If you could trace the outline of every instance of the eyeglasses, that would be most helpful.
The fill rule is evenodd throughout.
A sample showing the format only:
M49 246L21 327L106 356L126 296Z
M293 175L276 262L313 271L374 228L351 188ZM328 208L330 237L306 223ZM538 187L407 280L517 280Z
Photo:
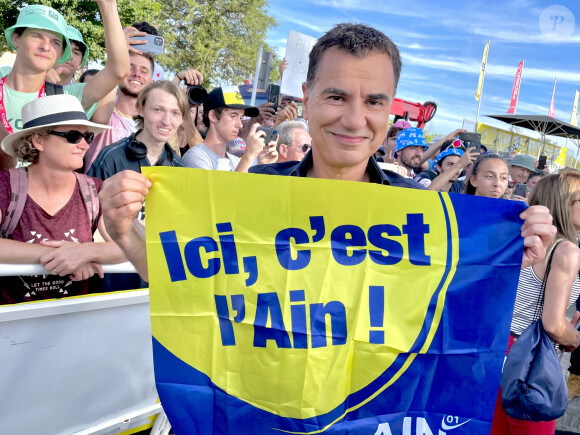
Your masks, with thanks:
M49 134L65 138L69 143L74 144L78 144L83 137L89 146L93 141L95 133L89 132L83 133L77 130L71 130L64 132L62 132L51 130Z
M516 184L515 182L511 182L510 184L508 181L508 188L514 188Z
M295 146L300 147L301 151L304 153L305 153L309 150L311 146L307 144L302 144L304 145L297 145Z

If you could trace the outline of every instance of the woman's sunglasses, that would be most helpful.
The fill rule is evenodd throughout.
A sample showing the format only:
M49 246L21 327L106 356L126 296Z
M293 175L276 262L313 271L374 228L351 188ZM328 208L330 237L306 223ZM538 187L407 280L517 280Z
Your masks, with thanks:
M61 132L52 130L48 133L56 136L64 137L69 143L74 144L78 144L83 137L89 146L94 138L94 132L89 132L83 133L79 131L75 130L70 130L65 132Z

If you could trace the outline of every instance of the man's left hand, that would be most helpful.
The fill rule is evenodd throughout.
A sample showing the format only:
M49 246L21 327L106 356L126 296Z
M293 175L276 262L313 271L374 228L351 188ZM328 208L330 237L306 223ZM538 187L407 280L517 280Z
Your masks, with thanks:
M260 153L257 158L258 160L258 164L266 164L275 163L278 158L278 153L276 147L278 135L276 141L271 141L266 145L265 145L263 149Z
M465 129L456 129L445 137L446 140L455 140L459 134L467 132Z
M524 252L522 262L522 269L542 261L545 257L547 248L553 241L557 232L556 227L552 225L552 217L547 207L538 205L529 207L520 214L520 218L524 220L521 230L521 234L524 239Z
M203 76L198 70L194 69L188 69L178 72L176 75L179 80L184 80L187 85L194 86L200 86L203 82Z

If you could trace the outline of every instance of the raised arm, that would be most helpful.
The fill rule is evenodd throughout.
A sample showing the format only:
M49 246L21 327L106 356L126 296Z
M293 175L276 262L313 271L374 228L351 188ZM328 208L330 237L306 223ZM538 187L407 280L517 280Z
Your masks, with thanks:
M480 154L476 152L474 148L468 148L460 158L449 170L439 174L431 183L428 187L428 190L434 191L438 191L448 186L451 178L477 159Z
M457 129L430 146L428 150L427 149L423 155L421 163L425 162L430 159L431 159L438 154L443 144L448 140L453 140L461 133L467 132L463 129Z
M117 86L124 77L130 73L130 69L128 49L123 31L121 25L117 8L117 4L115 0L97 0L103 21L105 36L105 43L107 55L107 61L104 68L97 73L94 78L87 83L84 89L82 102L85 109L102 99Z
M103 187L99 195L105 226L109 235L121 249L127 258L132 263L143 280L148 281L147 260L144 227L136 219L151 185L150 181L143 175L133 171L127 170L116 174L104 182Z

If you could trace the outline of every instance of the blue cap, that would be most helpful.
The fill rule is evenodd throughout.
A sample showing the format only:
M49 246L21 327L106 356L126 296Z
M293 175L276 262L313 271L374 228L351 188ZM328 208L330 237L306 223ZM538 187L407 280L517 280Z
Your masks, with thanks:
M419 146L423 147L424 151L430 148L426 142L422 129L414 127L410 127L405 129L398 133L396 141L395 158L397 151L401 150L406 147Z
M435 164L439 164L443 159L451 155L454 155L461 156L465 153L459 148L453 148L453 147L445 150L440 153L437 158L435 162Z

